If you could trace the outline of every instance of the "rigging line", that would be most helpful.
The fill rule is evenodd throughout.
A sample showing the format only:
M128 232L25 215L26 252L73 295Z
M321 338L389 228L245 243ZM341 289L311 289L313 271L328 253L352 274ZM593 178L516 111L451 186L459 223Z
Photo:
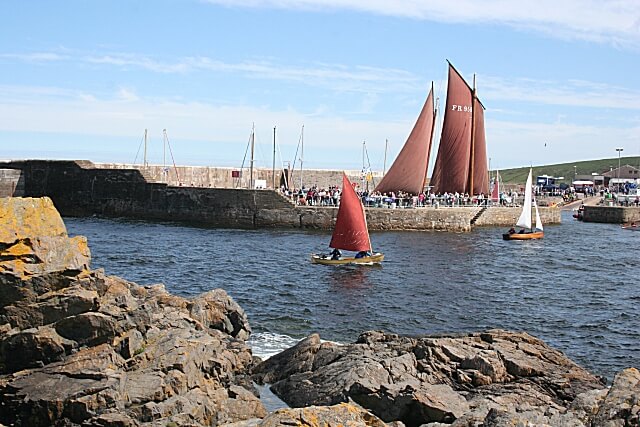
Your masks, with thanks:
M375 181L372 170L371 169L371 163L369 157L368 151L365 143L364 149L368 165L368 173L371 173L372 184L375 189Z
M144 135L142 138L136 154L133 164L135 165L137 161L137 158L140 152L141 147L144 142Z
M259 137L258 133L254 130L254 155L253 159L254 169L254 174L256 174L256 169L257 159L261 157L262 154L260 150L260 144Z
M299 137L298 145L297 145L295 153L293 162L292 164L293 166L291 170L292 177L295 170L295 166L297 159L298 151L300 147L302 140L302 132Z
M384 175L386 171L384 170L385 168L385 151L388 150L388 139L386 139L386 143L385 144L386 146L382 153L378 158L378 162L376 164L380 165L381 163L383 166L382 171L383 175Z
M284 184L286 189L289 189L289 177L287 173L285 173L284 162L281 152L280 147L280 146L276 141L276 146L278 155L279 157L281 168L284 178L285 184ZM280 186L279 182L277 186Z
M169 149L170 154L174 168L175 173L178 184L180 184L180 179L178 173L178 171L172 151L172 150L167 133L166 134L166 129L163 130L165 136L167 145Z
M236 182L235 188L239 188L238 187L241 183L243 177L242 176L245 163L248 151L250 146L252 134L253 134L253 129L249 136L247 145L241 165L240 172L240 176L238 182Z

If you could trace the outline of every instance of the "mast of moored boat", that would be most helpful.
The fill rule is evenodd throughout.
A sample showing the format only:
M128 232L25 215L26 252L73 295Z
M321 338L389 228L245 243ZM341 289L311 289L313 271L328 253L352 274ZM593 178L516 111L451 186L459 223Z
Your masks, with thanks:
M366 142L364 139L363 141L362 155L362 159L361 186L363 192L365 188L366 177L365 160L365 156Z
M303 187L303 165L304 145L304 125L302 125L301 134L301 145L300 166L300 189L304 188Z
M276 179L275 178L275 168L276 148L276 127L274 127L273 132L273 153L272 174L272 187L274 190L276 189L275 184Z
M253 122L252 126L251 143L251 148L250 169L250 177L249 188L251 189L253 186L253 180L254 160L254 156L255 134L255 125Z
M388 139L385 139L385 148L384 153L383 170L383 176L385 175L386 169L387 152L388 146Z

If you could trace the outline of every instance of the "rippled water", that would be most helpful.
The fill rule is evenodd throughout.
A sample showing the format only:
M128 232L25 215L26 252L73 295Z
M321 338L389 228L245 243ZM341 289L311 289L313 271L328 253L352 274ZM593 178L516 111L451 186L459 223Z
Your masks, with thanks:
M234 230L193 228L177 225L89 218L85 219L65 218L69 234L87 236L92 253L92 266L141 284L165 283L168 290L186 297L215 288L223 288L246 310L256 337L280 337L284 342L271 342L272 346L281 348L313 332L319 332L323 339L346 342L354 340L360 332L371 329L381 329L401 334L425 334L441 332L465 332L494 328L525 331L544 340L593 372L611 378L616 371L629 366L640 367L640 321L638 315L640 299L640 262L638 258L640 234L626 231L615 225L575 222L567 212L562 225L546 227L544 240L525 242L506 242L501 239L502 228L481 228L465 234L434 232L372 232L373 249L385 252L384 266L334 267L312 265L309 260L310 252L326 250L330 233L295 230ZM263 351L273 353L267 343L264 339Z

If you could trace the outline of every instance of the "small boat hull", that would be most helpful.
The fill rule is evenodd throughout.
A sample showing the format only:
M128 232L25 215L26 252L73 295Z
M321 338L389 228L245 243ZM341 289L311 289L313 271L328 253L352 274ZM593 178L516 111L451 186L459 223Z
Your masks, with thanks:
M639 226L635 224L626 224L621 226L622 229L633 231L640 231L640 226Z
M312 254L311 259L312 263L316 264L329 265L369 265L378 264L382 262L384 258L384 254L380 253L376 253L370 256L361 258L349 257L342 257L339 259L333 259L328 255Z
M535 231L537 232L514 233L505 233L502 235L504 240L525 240L542 239L545 233L541 231Z

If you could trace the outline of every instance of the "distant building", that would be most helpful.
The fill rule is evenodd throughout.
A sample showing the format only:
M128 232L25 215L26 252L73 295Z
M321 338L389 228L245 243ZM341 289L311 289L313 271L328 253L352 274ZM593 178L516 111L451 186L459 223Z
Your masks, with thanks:
M542 188L542 187L546 187L555 185L557 179L559 179L559 178L547 175L536 176L536 185Z
M623 165L619 168L612 168L608 171L601 174L604 178L604 186L610 186L615 185L619 183L622 184L627 184L631 183L636 184L640 184L640 170L637 168L630 165Z

